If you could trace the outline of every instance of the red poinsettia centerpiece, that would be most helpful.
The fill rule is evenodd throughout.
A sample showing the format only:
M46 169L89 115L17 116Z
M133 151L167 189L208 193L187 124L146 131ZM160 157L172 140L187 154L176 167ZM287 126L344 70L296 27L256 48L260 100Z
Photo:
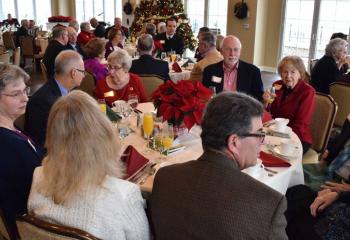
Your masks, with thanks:
M160 86L153 92L152 97L158 116L162 116L164 121L168 120L167 121L179 127L183 122L187 128L191 129L194 124L200 124L203 112L206 104L210 99L212 95L212 91L207 88L203 86L201 82L193 82L188 80L184 80L178 81L176 84L170 80Z
M48 21L51 22L71 22L69 21L73 20L73 18L69 16L68 17L59 15L55 16L53 16L48 18Z

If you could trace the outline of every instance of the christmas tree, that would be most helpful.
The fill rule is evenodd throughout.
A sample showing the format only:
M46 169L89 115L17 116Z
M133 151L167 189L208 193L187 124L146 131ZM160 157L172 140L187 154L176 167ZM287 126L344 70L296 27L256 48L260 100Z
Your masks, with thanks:
M180 0L141 0L140 4L136 8L134 12L134 20L130 28L131 36L136 38L136 34L141 31L144 24L148 22L152 22L156 25L160 22L166 22L167 19L173 17L177 19L177 28L176 33L183 37L185 49L188 48L193 51L196 47L197 41L193 34L190 23L187 17L184 13L183 5Z

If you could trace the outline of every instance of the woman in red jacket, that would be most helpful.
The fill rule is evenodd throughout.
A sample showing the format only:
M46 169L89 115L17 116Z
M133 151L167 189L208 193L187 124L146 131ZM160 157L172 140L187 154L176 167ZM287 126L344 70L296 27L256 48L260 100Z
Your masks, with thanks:
M278 66L278 71L282 79L273 83L273 87L275 88L275 95L269 89L262 95L266 106L270 107L273 118L285 118L289 119L289 124L288 124L297 135L301 141L303 148L303 153L306 153L312 144L312 139L311 132L309 127L314 107L314 102L315 90L306 81L306 71L302 58L295 56L287 56L282 59ZM267 104L272 97L274 100L270 106Z

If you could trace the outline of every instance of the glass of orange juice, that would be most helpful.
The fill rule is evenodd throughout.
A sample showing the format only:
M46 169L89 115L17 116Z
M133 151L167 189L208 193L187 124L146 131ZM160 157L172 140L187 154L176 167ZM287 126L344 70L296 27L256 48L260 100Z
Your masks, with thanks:
M174 132L173 127L170 123L167 127L165 127L163 131L162 142L163 147L167 154L168 156L168 150L172 147L174 138Z
M107 113L107 108L106 104L105 99L98 99L98 103L102 112L105 114Z
M143 117L143 126L144 134L146 135L147 139L147 145L149 148L149 139L153 131L154 126L153 115L152 113L145 113Z

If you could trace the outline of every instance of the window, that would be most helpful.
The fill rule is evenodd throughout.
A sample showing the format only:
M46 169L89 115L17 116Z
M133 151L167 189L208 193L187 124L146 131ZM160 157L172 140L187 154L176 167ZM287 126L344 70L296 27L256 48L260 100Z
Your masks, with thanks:
M48 19L51 15L51 0L0 0L0 19L2 20L7 18L7 14L10 12L13 18L18 18L19 22L23 19L31 19L35 20L37 25L41 25L45 26L48 21Z
M76 17L78 21L78 22L89 21L92 17L96 17L99 21L103 21L112 25L114 24L114 18L117 17L122 17L122 0L77 0L75 1L76 5Z
M227 0L225 1L218 1L210 0L209 2L209 6L208 11L209 9L208 27L212 29L219 29L219 34L226 36L227 20Z

